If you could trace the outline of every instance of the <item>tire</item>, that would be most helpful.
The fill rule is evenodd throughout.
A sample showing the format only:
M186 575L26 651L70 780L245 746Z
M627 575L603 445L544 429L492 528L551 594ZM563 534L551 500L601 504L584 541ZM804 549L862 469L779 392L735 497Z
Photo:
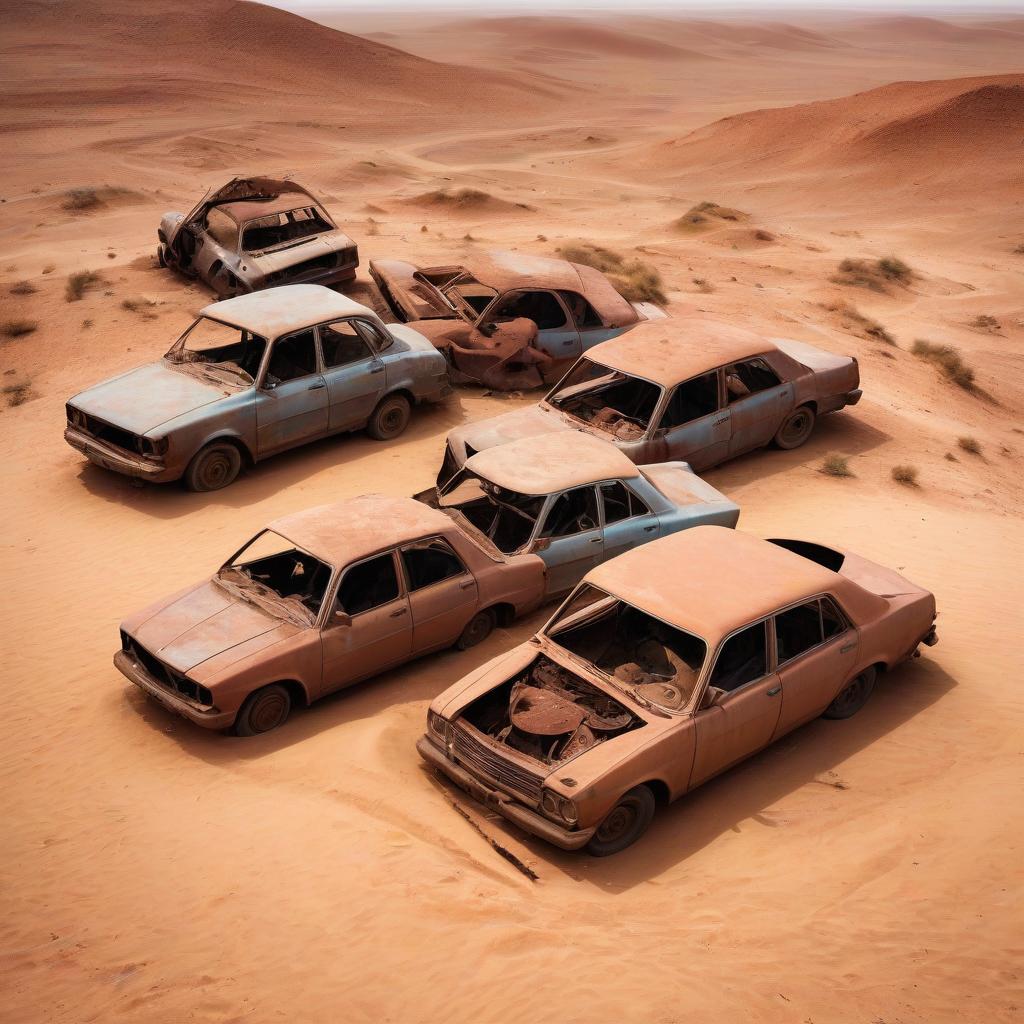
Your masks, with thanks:
M291 697L287 689L279 684L272 684L255 691L247 697L236 717L234 728L236 735L248 737L268 732L282 725L288 718L291 708Z
M623 795L598 828L586 847L587 852L596 857L609 856L620 852L634 843L647 829L654 815L656 803L653 793L646 785L640 785Z
M839 693L823 714L824 718L840 720L851 717L859 711L867 702L873 690L878 670L871 666L855 678Z
M168 265L164 253L164 249L162 245L159 245L157 251L157 257L158 265L162 268L166 268Z
M383 441L392 439L398 436L407 428L411 415L411 407L409 401L403 394L393 394L382 399L373 412L367 424L366 430L371 438Z
M802 446L809 438L813 432L816 420L815 410L809 406L803 405L792 411L783 422L773 439L775 445L780 449L789 450Z
M481 643L490 635L496 623L496 617L494 611L490 609L486 609L477 612L466 626L455 643L456 649L465 650L474 647Z
M237 478L242 466L242 457L237 447L229 442L214 442L201 449L191 460L183 477L185 485L190 491L203 492L218 490L229 485Z

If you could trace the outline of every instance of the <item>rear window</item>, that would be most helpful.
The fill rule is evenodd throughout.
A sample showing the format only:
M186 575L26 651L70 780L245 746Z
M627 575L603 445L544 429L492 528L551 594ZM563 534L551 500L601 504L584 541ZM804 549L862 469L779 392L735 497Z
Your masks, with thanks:
M838 572L844 563L846 555L822 545L804 541L783 539L768 539L770 543L792 552L834 572Z

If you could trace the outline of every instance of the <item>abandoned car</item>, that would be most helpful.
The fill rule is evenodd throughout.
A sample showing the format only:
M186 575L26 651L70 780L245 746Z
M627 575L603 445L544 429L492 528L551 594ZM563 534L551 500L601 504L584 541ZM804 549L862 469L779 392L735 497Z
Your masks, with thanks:
M229 485L243 466L326 435L365 428L371 437L382 441L396 437L406 428L413 403L441 401L450 391L445 360L427 340L405 325L384 325L371 310L337 293L318 285L294 285L220 301L205 307L160 361L148 364L79 393L67 403L66 441L101 467L155 483L182 478L191 490L210 491Z
M466 529L477 534L504 554L535 553L547 568L546 595L560 595L575 586L591 568L631 548L685 528L706 524L735 527L740 508L679 462L638 467L608 442L580 432L562 432L517 441L473 455L442 487L416 496L447 512Z
M483 641L497 622L505 623L537 606L543 594L543 564L534 556L495 556L447 516L412 499L369 495L336 504L311 509L274 521L232 556L212 578L171 596L126 620L121 627L121 646L113 662L126 677L171 710L202 726L251 736L282 725L295 704L304 704L423 654L454 645L464 649Z
M705 319L692 319L671 328L645 327L600 345L581 357L538 405L454 428L449 434L439 482L446 480L473 454L519 438L563 430L581 430L609 440L639 465L682 459L698 472L769 443L788 450L807 442L819 416L857 403L861 396L857 359L825 352L803 342L765 338L744 329Z
M202 280L223 298L284 284L306 282L337 284L354 279L359 260L356 243L336 225L322 204L306 189L292 181L257 177L233 179L221 188L208 192L188 214L173 212L164 214L158 230L158 263Z
M671 801L815 717L846 718L864 706L879 674L936 642L934 597L895 572L850 553L803 541L761 539L709 525L646 544L594 569L533 639L481 667L437 697L428 710L426 734L417 743L422 757L464 789L520 827L564 849L583 849L600 856L624 850L645 831L659 802Z
M644 321L664 318L664 312L651 303L631 303L622 297L603 274L593 268L565 260L510 252L498 251L471 256L464 264L425 268L394 260L373 260L368 268L395 318L414 325L448 355L455 383L478 382L498 391L536 387L562 373L568 362L593 346L618 335Z

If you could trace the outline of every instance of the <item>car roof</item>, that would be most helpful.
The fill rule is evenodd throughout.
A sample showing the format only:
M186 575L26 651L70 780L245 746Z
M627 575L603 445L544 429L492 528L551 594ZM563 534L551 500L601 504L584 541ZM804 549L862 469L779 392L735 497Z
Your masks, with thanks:
M730 632L789 604L804 600L826 591L835 594L849 613L877 603L851 580L793 552L749 534L719 526L698 526L664 537L631 550L595 568L585 577L586 581L636 607L683 630L701 636L712 648Z
M212 204L216 208L240 224L253 219L313 206L321 208L319 203L304 192L284 192L272 197L242 199Z
M357 315L368 316L376 322L377 316L369 308L319 284L294 284L254 292L213 303L200 310L200 315L226 322L271 339L285 333L307 327L336 318Z
M466 468L477 475L502 487L522 494L544 495L606 479L630 479L640 475L638 468L622 451L609 442L583 432L564 431L523 438L489 448L472 455L465 463Z
M438 533L450 534L454 528L451 519L443 513L411 498L399 498L376 494L368 494L336 503L318 506L280 518L268 524L267 528L324 561L339 567L387 548Z
M586 352L585 357L608 367L670 387L722 365L762 354L779 352L774 343L752 331L713 319L693 318L673 322L672 326L642 325L624 335L599 344Z

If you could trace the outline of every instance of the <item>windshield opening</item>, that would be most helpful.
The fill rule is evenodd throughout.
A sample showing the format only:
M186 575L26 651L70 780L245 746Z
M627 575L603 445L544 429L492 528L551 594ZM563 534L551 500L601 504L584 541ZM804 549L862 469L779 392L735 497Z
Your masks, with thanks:
M707 656L707 645L703 639L667 624L589 584L582 584L547 628L545 634L563 649L588 662L621 687L639 698L669 710L680 710L688 704Z
M244 228L242 238L242 248L249 252L258 252L273 248L282 244L310 237L334 229L325 214L315 206L311 205L280 213L270 214L247 222Z
M601 365L583 357L545 399L549 404L560 411L600 429L622 440L636 440L645 435L661 395L661 388L650 382Z
M459 512L503 553L510 554L524 547L532 536L544 502L543 496L526 495L500 487L463 469L442 490L439 504L441 508Z
M239 586L250 588L258 595L284 601L305 620L312 623L319 612L331 575L330 566L297 547L285 538L267 529L260 533L220 570L218 577Z
M248 384L254 383L266 348L266 339L244 329L200 316L167 353L165 358L175 364L193 367L201 372L211 369L218 383L223 382L223 374L216 371L224 371L229 376Z

